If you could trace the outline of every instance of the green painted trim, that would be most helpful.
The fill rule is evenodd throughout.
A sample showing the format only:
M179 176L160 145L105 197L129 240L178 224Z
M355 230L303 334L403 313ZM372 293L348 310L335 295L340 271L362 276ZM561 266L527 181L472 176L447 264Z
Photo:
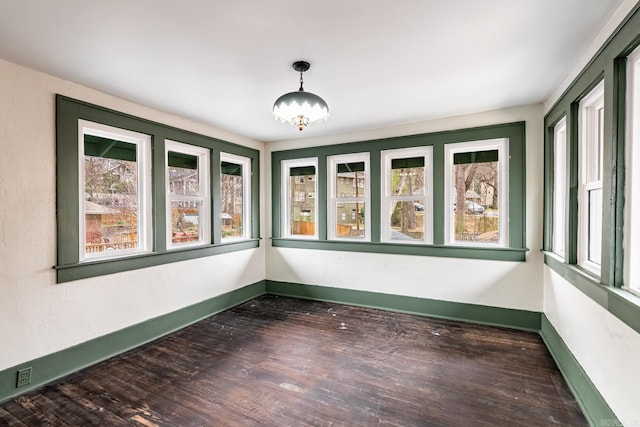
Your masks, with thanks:
M554 165L555 159L555 128L557 120L545 127L545 139L543 149L543 159L545 167L543 171L543 250L548 251L553 251L553 236L554 232L553 215L553 209L555 193L554 189L555 183L555 177L551 165Z
M443 257L521 262L526 260L526 253L529 249L513 248L496 248L461 246L433 245L368 242L330 241L276 238L272 238L272 246L303 249L327 250L351 252L380 253L405 255Z
M624 262L623 248L624 232L625 161L626 93L626 58L640 43L640 2L631 11L548 112L545 117L545 129L549 128L559 117L567 112L567 138L569 142L569 189L566 258L567 265L552 256L545 256L546 263L584 293L636 330L638 321L630 320L638 317L638 305L634 296L620 289L624 284L623 274ZM605 100L603 176L603 216L601 277L597 281L583 274L577 266L578 223L578 102L603 78L605 86ZM553 167L550 156L545 156L545 182L553 180ZM545 222L544 236L548 239L553 228L552 218L548 218ZM544 199L549 202L552 195L552 189L546 184ZM552 139L547 131L544 146L549 147ZM547 241L544 246L546 250L552 249ZM612 302L620 300L620 304Z
M540 328L540 313L530 311L452 302L397 295L313 285L304 285L286 282L266 280L266 292L269 294L346 304L381 309L390 311L491 325L538 332Z
M43 357L25 362L0 372L0 403L60 378L164 336L210 316L262 295L268 294L362 306L397 312L539 332L580 405L592 425L600 425L600 420L618 420L544 314L530 311L435 300L413 297L319 286L264 280L106 335ZM16 378L18 370L32 367L32 381L28 387L16 388Z
M544 260L546 265L606 310L637 332L640 333L640 297L636 296L630 292L620 288L609 286L599 283L598 279L590 275L574 265L566 264L554 254L550 253L545 253Z
M543 313L541 319L541 329L540 334L561 372L564 378L579 404L583 412L592 426L613 425L622 425L616 416L578 362L548 319Z
M350 143L271 152L272 170L272 237L274 246L282 247L398 254L512 261L525 261L526 243L526 126L525 121L488 126ZM509 248L497 248L482 246L472 246L444 245L444 160L444 148L446 144L496 138L509 138ZM433 146L433 245L411 245L380 243L381 172L380 155L381 150ZM371 242L347 242L327 241L326 224L327 211L326 198L326 156L367 152L370 156L371 198ZM280 208L282 200L280 162L286 160L318 157L318 240L282 239Z
M185 260L258 247L260 235L259 158L261 153L257 150L126 114L62 96L56 95L57 215L57 263L56 267L58 283ZM148 254L90 262L79 263L79 200L77 192L78 186L78 119L83 119L145 134L152 136L152 198L154 249ZM164 142L165 138L211 149L212 219L212 244L183 250L167 251L166 246L166 212ZM221 151L251 159L251 239L237 243L221 243L218 212L220 205L220 194L219 183Z
M613 127L613 139L616 143L613 148L613 169L620 172L611 175L611 186L613 190L612 199L615 203L612 221L611 238L615 251L611 258L611 284L621 288L624 284L624 254L622 245L615 244L615 242L622 242L624 237L625 197L626 179L626 125L627 115L626 111L627 93L627 62L626 57L617 59L615 63L614 96L615 109L619 112L625 112L614 116L615 123Z
M43 357L22 363L16 366L0 371L0 403L16 396L82 369L149 342L220 312L257 297L265 293L265 282L261 281L175 311L91 340ZM26 367L32 367L31 384L27 387L16 388L16 379L17 371Z
M165 264L227 253L232 252L256 248L260 246L260 239L250 239L241 241L224 243L202 247L159 253L141 255L122 258L115 260L103 260L53 267L56 271L57 279L57 283L61 283L88 278L145 268Z
M605 66L604 79L604 131L602 160L604 165L610 165L610 167L603 167L602 175L603 191L603 205L609 204L608 208L603 208L602 217L601 250L601 282L606 285L612 285L614 281L614 269L616 252L615 233L616 204L617 200L613 196L616 191L616 181L617 149L618 145L616 127L613 120L617 115L617 96L614 89L617 85L613 61Z

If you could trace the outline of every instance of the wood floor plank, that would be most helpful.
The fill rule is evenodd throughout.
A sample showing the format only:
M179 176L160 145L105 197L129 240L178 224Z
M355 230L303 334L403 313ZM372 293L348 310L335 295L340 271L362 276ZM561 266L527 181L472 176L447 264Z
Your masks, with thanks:
M265 295L73 375L0 405L0 425L165 425L286 426L475 426L588 425L538 334L488 326L442 320L358 307Z

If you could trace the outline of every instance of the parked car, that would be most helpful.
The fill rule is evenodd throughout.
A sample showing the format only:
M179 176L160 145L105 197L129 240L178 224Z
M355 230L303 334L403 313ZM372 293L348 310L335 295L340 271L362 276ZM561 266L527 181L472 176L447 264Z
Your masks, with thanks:
M485 208L481 205L476 202L467 200L465 203L468 212L474 214L481 214L485 212Z
M415 202L413 203L415 211L421 212L424 211L424 205L420 203Z

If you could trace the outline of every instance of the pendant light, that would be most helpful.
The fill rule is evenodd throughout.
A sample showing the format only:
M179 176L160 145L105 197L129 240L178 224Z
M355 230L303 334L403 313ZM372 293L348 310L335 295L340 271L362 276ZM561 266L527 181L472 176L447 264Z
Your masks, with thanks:
M273 106L273 113L274 117L283 123L287 123L296 126L301 132L306 126L327 120L329 113L329 109L327 103L319 96L303 90L303 78L302 74L310 68L310 63L305 61L297 61L292 64L292 67L295 71L300 73L300 88L296 91L287 93L279 97L275 102Z

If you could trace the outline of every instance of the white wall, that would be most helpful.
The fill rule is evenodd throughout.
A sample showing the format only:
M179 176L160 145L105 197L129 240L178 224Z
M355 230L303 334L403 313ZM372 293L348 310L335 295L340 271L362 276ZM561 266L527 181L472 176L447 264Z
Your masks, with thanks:
M544 270L544 312L591 380L616 414L625 425L640 425L640 409L637 390L640 383L640 370L638 366L640 351L640 335L561 277L545 265Z
M0 370L65 348L264 279L264 247L61 284L55 284L56 242L55 97L57 93L134 115L261 150L260 163L264 164L262 143L132 103L4 61L0 61L0 344Z
M330 251L267 247L267 279L281 281L343 288L492 306L540 311L542 307L542 258L541 254L542 218L542 204L543 106L535 105L410 124L396 127L332 137L266 143L266 155L269 159L272 151L398 136L522 121L526 121L527 245L529 249L526 262L512 262ZM271 236L271 207L267 206L267 231ZM271 199L270 188L267 184L267 204ZM269 168L266 179L271 180Z

